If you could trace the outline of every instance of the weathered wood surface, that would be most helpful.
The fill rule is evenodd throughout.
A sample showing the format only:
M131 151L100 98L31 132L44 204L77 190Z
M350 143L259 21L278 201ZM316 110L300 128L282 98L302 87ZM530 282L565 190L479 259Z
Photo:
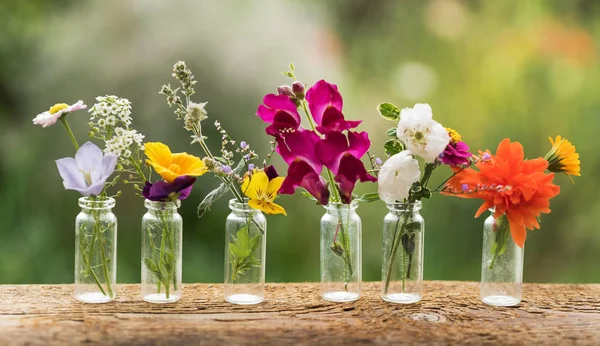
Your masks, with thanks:
M496 308L483 305L478 298L478 283L432 281L425 284L426 294L422 302L408 306L385 303L378 295L379 283L365 283L363 297L355 303L329 303L319 297L317 284L268 284L266 301L256 306L244 307L231 305L222 300L221 285L187 284L184 288L184 298L178 303L167 305L147 304L138 298L139 285L119 285L117 301L111 303L94 305L79 303L71 297L72 289L71 285L0 285L0 345L94 344L223 345L252 344L270 345L399 344L533 344L556 345L581 344L600 345L600 285L548 285L526 284L524 288L524 301L516 308Z

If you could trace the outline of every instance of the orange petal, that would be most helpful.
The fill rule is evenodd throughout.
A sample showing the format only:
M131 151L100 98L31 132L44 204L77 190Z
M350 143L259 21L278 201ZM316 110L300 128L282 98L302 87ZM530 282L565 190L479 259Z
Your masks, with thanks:
M527 234L526 233L526 229L524 225L517 222L513 216L512 218L510 213L507 213L507 218L509 222L510 229L513 240L517 246L518 246L523 249Z

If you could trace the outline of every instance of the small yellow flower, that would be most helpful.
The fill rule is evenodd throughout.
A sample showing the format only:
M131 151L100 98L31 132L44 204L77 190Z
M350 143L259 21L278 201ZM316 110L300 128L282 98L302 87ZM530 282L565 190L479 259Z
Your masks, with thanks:
M580 176L580 164L579 155L576 151L575 146L570 143L567 139L557 136L554 140L549 136L549 140L552 145L551 149L545 157L549 164L547 169L552 172L565 173L572 180L571 176Z
M450 128L446 128L450 137L450 142L451 144L455 144L463 140L460 134L455 130Z
M148 158L146 162L154 168L154 169L166 182L171 183L177 178L181 176L200 176L207 172L207 170L202 160L195 156L184 153L172 153L167 145L159 142L144 143L145 153Z
M246 196L250 198L248 205L253 208L263 211L268 214L282 214L287 215L283 207L273 202L284 180L284 177L277 177L270 180L265 172L255 170L253 174L248 174L245 178L242 185L242 190Z

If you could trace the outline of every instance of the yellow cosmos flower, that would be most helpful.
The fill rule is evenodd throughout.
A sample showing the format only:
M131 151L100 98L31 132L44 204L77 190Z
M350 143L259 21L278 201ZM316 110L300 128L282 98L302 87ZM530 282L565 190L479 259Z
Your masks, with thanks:
M579 155L576 151L575 146L570 143L567 139L557 136L554 140L549 136L549 140L552 145L551 149L545 157L549 164L547 169L552 172L565 173L572 180L571 176L580 176L580 164Z
M242 190L246 196L250 198L249 205L251 207L262 211L268 214L282 214L287 215L283 207L273 202L284 180L284 177L277 177L270 180L264 171L254 171L253 175L247 175L244 180L242 186Z
M177 178L181 176L200 176L207 172L207 169L201 159L195 156L184 153L172 153L167 145L159 142L144 143L145 153L148 158L146 162L153 167L156 172L167 182L171 183Z

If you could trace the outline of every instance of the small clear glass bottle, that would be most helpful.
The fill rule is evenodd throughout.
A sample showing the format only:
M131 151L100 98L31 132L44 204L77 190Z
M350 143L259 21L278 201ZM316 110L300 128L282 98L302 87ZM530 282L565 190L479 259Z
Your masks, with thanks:
M523 269L524 249L516 245L512 238L508 221L505 215L495 218L491 209L492 214L485 220L483 234L483 244L481 278L480 295L483 302L490 305L499 306L514 306L519 304L522 298L522 281Z
M414 203L396 203L387 205L389 212L384 218L383 235L382 280L382 287L381 296L383 300L394 303L410 304L421 300L422 294L424 243L424 220L419 212L422 206L421 200Z
M323 299L335 302L347 302L359 299L361 292L362 270L362 247L361 220L356 211L359 202L354 201L350 204L330 203L325 206L326 212L322 218L320 223L321 239L320 243L321 287L321 294Z
M96 197L81 197L78 202L82 211L76 216L75 233L75 276L74 295L77 300L87 303L105 303L114 300L116 296L117 220L111 209L115 206L115 199L109 198L101 200Z
M141 295L143 300L152 303L169 303L178 301L182 295L182 218L177 210L180 206L180 201L168 202L156 202L145 199L145 205L148 210L142 219L141 278Z
M233 199L228 202L231 211L226 220L224 297L226 301L235 304L245 305L258 304L264 300L265 273L266 259L266 236L267 226L266 219L262 212L250 207L247 199L242 203Z

